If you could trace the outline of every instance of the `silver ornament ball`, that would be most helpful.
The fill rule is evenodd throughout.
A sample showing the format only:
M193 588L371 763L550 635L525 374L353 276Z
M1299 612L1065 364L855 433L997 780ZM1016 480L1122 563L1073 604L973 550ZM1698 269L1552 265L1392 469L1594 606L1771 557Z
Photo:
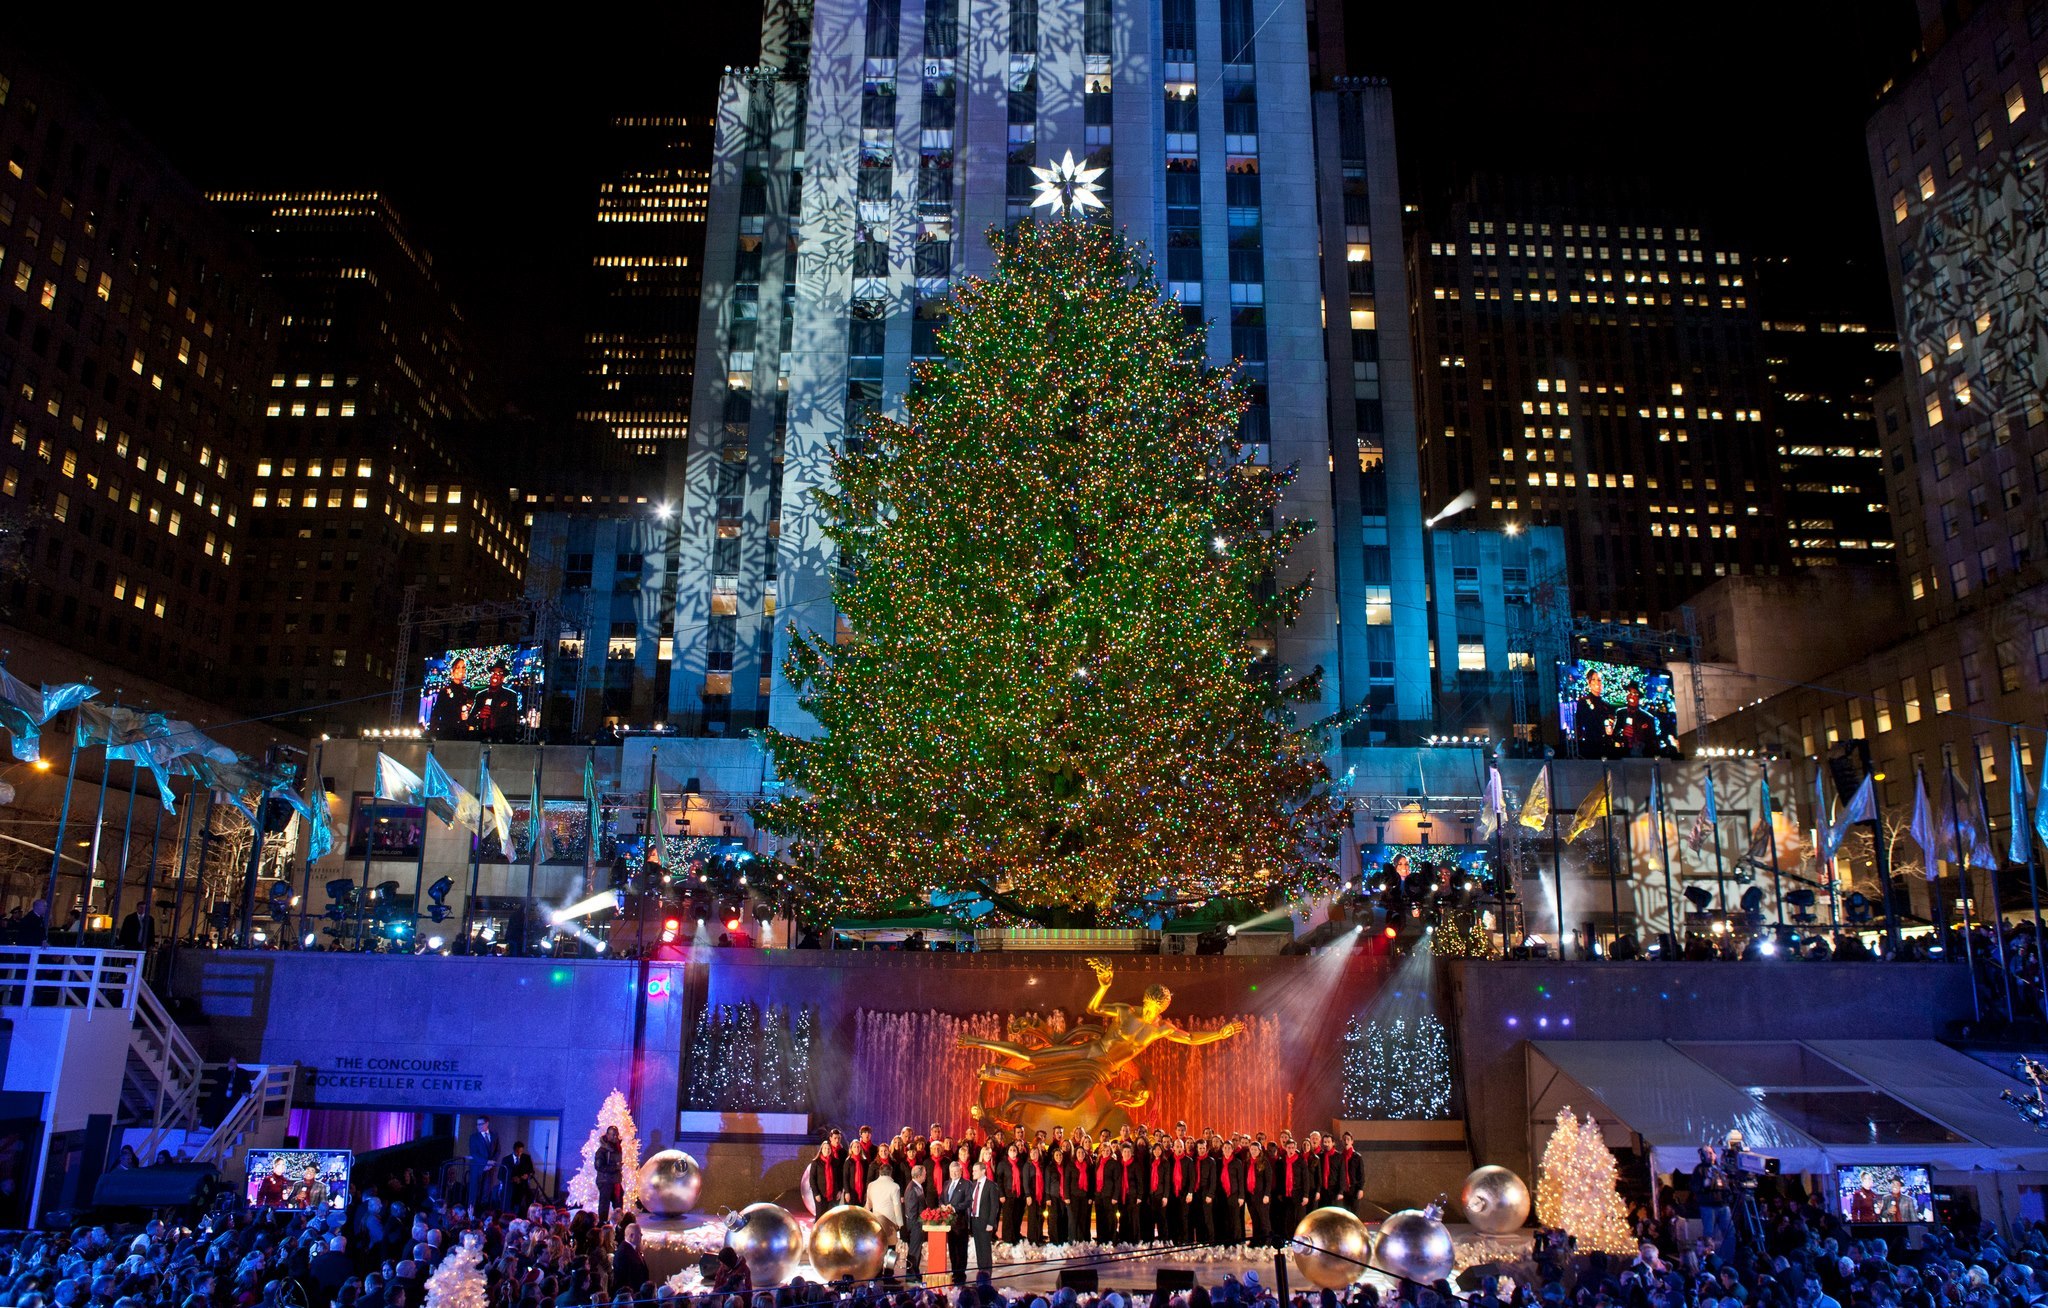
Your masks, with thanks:
M881 1273L889 1247L883 1219L865 1207L844 1203L828 1210L817 1219L809 1238L810 1261L822 1281L829 1283L849 1277L856 1281L870 1281Z
M697 1203L703 1179L700 1165L690 1154L670 1149L657 1152L642 1165L639 1174L639 1185L642 1205L650 1213L657 1216L678 1217L687 1214Z
M1455 1268L1455 1251L1450 1233L1442 1222L1419 1210L1409 1209L1393 1213L1380 1224L1375 1261L1377 1266L1414 1281L1429 1284L1449 1277Z
M1324 1207L1312 1211L1302 1218L1294 1232L1293 1261L1307 1279L1318 1287L1342 1290L1363 1275L1371 1254L1370 1236L1364 1222L1347 1210L1336 1207Z
M1504 1167L1490 1165L1478 1168L1467 1177L1460 1191L1460 1204L1470 1225L1477 1231L1487 1234L1506 1234L1518 1229L1527 1221L1532 1200L1527 1185L1517 1174Z
M748 1267L752 1283L757 1287L777 1287L787 1282L803 1254L803 1233L795 1217L777 1204L758 1201L728 1219L728 1244Z

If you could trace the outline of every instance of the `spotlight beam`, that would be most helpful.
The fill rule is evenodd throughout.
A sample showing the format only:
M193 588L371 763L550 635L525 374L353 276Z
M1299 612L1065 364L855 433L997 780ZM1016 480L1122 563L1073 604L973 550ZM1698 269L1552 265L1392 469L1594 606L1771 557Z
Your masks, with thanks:
M616 906L617 900L615 892L605 891L556 911L552 914L551 921L553 925L559 926L602 909Z

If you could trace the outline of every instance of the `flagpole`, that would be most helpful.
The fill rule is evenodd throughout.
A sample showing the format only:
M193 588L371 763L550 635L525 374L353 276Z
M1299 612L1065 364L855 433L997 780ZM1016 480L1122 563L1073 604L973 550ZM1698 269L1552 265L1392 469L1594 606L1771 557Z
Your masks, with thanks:
M1512 883L1505 863L1505 831L1506 825L1505 798L1496 760L1491 769L1489 787L1492 794L1486 802L1499 806L1491 813L1495 828L1493 833L1495 886L1499 915L1503 961L1511 956L1508 917L1508 891ZM1363 867L1359 873L1363 883Z
M159 850L162 817L164 807L160 793L151 835L150 852L144 886L141 890L142 904L140 911L144 919L153 923L153 906L151 902L156 878L156 862ZM142 940L143 950L146 958L148 942ZM119 925L117 919L116 930Z
M1671 857L1665 825L1664 805L1665 793L1661 781L1661 761L1653 758L1652 781L1652 803L1653 817L1656 827L1667 897L1667 915L1670 920L1672 946L1682 958L1684 951L1683 929L1678 913L1672 873Z
M492 747L484 745L480 754L478 789L479 793L478 829L472 832L470 859L470 882L463 913L463 953L467 954L475 952L475 902L479 891L481 855L482 803L489 803L489 761Z
M1565 935L1566 931L1562 887L1561 845L1558 838L1556 814L1558 805L1553 764L1546 760L1546 795L1550 830L1553 840L1553 860L1554 902L1559 962L1566 960Z
M263 846L267 829L272 782L277 764L278 747L274 744L266 749L256 803L254 819L251 823L251 845L250 858L243 882L240 945L242 949L253 948L253 919L255 910L256 886L260 878Z
M298 930L298 948L304 948L304 938L308 933L312 875L314 860L312 849L312 827L309 819L307 826L306 857L304 866ZM327 820L326 795L324 776L324 738L316 746L315 762L311 773L307 778L307 798L309 807L317 803L321 821Z
M1956 780L1953 767L1944 762L1945 786L1949 793L1951 813L1950 838L1959 872L1960 898L1959 905L1962 916L1962 936L1972 998L1974 1021L1982 1022L1982 1008L1974 966L1974 950L1970 935L1970 907L1971 895L1968 877L1968 867L1961 850L1959 805L1955 793ZM1948 932L1944 916L1943 935L1945 957L1948 953Z
M1990 869L1991 929L1991 946L2000 975L2002 995L2008 1022L2014 1021L2012 992L2004 945L2000 859L1993 847ZM1985 778L1981 751L1975 749L1973 739L1972 752L1975 757L1976 795L1979 819L1987 846L1992 845L1991 829L1985 792Z
M529 822L528 876L519 937L519 953L524 956L530 953L530 936L542 839L545 834L545 800L542 787L545 745L537 741L534 745L534 755Z
M378 762L378 780L364 804L365 827L364 831L365 847L356 921L358 951L363 950L372 858L377 820L375 805L380 801L377 792L381 788L382 764ZM337 921L337 944L343 943L340 933L340 923ZM424 838L424 820L422 826L422 841ZM351 826L355 815L351 812Z
M70 755L57 835L53 842L52 859L44 898L49 919L54 920L56 912L56 898L61 852L68 829L68 820L76 777L79 748L77 724L78 709L73 709Z
M589 745L586 761L586 777L591 780L591 795L586 797L586 853L584 863L584 879L578 899L591 895L594 881L595 861L599 853L602 804L601 795L595 788L595 761L596 745Z
M419 901L425 890L424 874L428 844L431 830L428 787L423 779L420 796L421 801L420 838L416 864L412 916L406 933L408 954L417 948L417 927L419 916ZM424 779L431 770L435 759L435 743L431 739L427 745L424 765L420 776ZM465 903L465 920L469 908ZM452 803L452 795L447 797Z
M1725 863L1719 829L1718 806L1716 803L1710 824L1717 867L1717 888L1721 913L1730 934L1733 930L1733 921L1727 896L1727 883ZM1714 768L1711 761L1708 765L1709 793L1716 789Z
M180 854L173 903L169 921L169 959L164 970L167 991L178 948L179 930L195 818L199 816L197 799L200 787L196 784L187 792ZM207 793L207 813L210 817L211 794L210 789Z
M1614 799L1611 774L1611 765L1603 758L1602 765L1602 784L1605 795L1604 813L1605 833L1610 877L1610 910L1611 916L1608 951L1611 960L1613 941L1619 936L1618 861L1614 839L1613 820Z
M209 786L208 797L207 819L202 828L199 860L195 875L195 883L193 891L194 914L191 925L192 934L196 935L203 908L206 864L209 859L213 834L211 827L211 815L215 807L214 792Z
M1775 831L1775 823L1768 779L1768 759L1759 760L1761 793L1763 800L1763 814L1769 840L1776 906L1776 932L1782 942L1786 933L1782 877Z
M132 848L132 830L133 808L140 768L130 759L130 782L124 819L124 828L119 865L113 883L109 915L118 941L120 907L124 898L126 873Z
M1901 947L1900 917L1895 900L1890 844L1885 834L1881 788L1877 785L1874 770L1866 764L1865 779L1871 785L1873 822L1873 846L1886 920L1886 939L1891 957L1896 957Z
M111 717L108 728L108 740L103 747L103 760L92 836L86 869L82 874L80 924L77 943L82 946L86 920L90 913L91 882L98 873L108 775L111 768L112 737L115 729ZM121 690L117 688L112 704L114 710L120 707ZM54 922L56 907L52 904L51 913Z
M2037 973L2042 989L2043 1014L2048 1017L2048 955L2043 952L2043 923L2034 852L2034 843L2029 814L2025 812L2026 785L2020 766L2018 732L2016 728L2009 731L2009 752L2012 766L2015 770L2018 807L2012 818L2016 831L2027 832L2024 838L2028 885L2031 903L2036 951L2035 960Z

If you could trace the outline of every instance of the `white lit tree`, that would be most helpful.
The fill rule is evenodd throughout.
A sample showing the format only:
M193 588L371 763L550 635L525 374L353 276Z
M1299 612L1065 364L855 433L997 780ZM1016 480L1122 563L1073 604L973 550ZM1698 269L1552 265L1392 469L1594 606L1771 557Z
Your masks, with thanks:
M1538 1218L1544 1225L1563 1230L1575 1237L1580 1252L1630 1253L1635 1247L1629 1228L1626 1208L1618 1191L1616 1163L1602 1131L1591 1115L1579 1122L1567 1106L1561 1110L1541 1160L1537 1196Z
M425 1281L425 1308L488 1308L486 1275L481 1265L481 1251L472 1235L465 1235Z
M622 1206L630 1210L638 1203L639 1191L640 1143L636 1127L624 1094L616 1089L609 1094L583 1147L581 1168L569 1183L568 1202L571 1207L594 1212L597 1208L595 1155L604 1131L611 1126L618 1127L621 1144L621 1160Z

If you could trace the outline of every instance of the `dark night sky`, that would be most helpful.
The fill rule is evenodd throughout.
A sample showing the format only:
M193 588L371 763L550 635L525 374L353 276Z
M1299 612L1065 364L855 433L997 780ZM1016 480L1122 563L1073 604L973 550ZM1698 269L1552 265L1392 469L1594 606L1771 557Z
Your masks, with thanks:
M260 25L239 28L127 13L115 31L50 16L9 32L60 56L90 38L93 59L77 71L135 121L183 171L205 188L302 184L387 187L469 315L516 398L547 408L574 348L574 297L597 170L593 151L606 116L623 111L709 113L718 69L753 58L760 0L697 2L551 12L542 24L485 26L415 8L385 15L317 6L266 10ZM1913 44L1912 0L1700 0L1679 6L1635 0L1556 0L1520 4L1350 0L1347 21L1353 69L1392 80L1409 198L1429 199L1472 169L1524 172L1595 170L1659 181L1679 197L1709 201L1753 248L1841 264L1848 293L1881 317L1885 299L1860 129L1878 84Z

